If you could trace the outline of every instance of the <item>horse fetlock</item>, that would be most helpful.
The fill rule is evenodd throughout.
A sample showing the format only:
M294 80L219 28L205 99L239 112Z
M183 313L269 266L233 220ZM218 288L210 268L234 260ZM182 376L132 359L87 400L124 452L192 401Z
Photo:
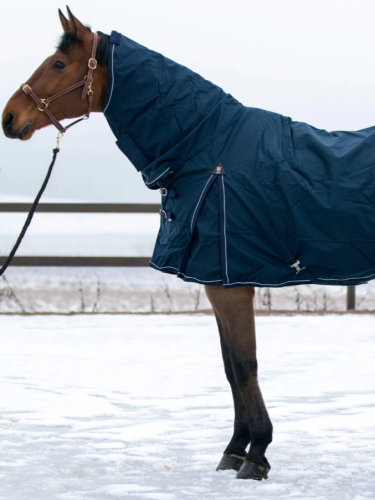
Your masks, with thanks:
M224 449L224 454L231 455L235 455L241 457L246 458L247 453L246 448L250 442L250 438L245 439L232 439L225 450Z
M256 449L261 449L262 447L266 447L272 442L273 430L273 426L271 421L267 418L268 419L264 421L255 425L254 424L250 425L251 431L251 449L255 450Z

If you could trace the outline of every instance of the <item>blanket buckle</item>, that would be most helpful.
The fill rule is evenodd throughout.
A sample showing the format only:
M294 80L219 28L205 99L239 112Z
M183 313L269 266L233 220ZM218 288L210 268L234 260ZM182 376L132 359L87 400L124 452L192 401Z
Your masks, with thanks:
M298 273L305 269L307 268L305 267L300 268L300 261L298 259L294 259L294 260L288 263L289 267L294 268L296 270L296 274L300 274Z
M165 218L168 219L169 222L172 222L173 216L172 212L166 211L164 209L160 209L159 212L160 215Z

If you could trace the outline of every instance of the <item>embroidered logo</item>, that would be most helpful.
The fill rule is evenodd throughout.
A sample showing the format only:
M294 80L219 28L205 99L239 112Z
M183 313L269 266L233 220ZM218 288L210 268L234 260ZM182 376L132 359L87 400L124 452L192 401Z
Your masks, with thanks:
M224 168L220 162L211 173L213 175L226 175Z

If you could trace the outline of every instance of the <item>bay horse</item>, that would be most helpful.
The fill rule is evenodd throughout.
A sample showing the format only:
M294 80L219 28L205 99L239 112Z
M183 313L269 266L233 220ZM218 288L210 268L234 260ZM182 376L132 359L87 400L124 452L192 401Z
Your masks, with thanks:
M266 449L272 440L272 425L259 387L253 301L255 288L249 287L226 289L219 285L205 285L205 290L214 310L219 331L225 370L233 395L235 416L233 435L216 470L234 469L238 478L260 480L267 477L270 466L265 456ZM93 45L94 34L76 18L68 7L68 19L59 9L59 16L64 33L55 53L44 61L28 80L28 84L37 96L51 96L73 85L85 76ZM5 135L9 138L25 141L30 139L35 131L51 125L51 120L45 113L40 111L32 99L20 88L10 99L2 113L2 125ZM92 84L93 96L91 111L102 112L108 84L108 36L99 33L96 56L97 64ZM68 118L75 118L87 113L87 100L81 98L82 88L72 91L53 101L48 108L59 121ZM246 450L250 443L250 450Z
M56 52L45 60L22 87L17 90L6 105L2 115L2 128L7 138L29 140L35 132L53 123L62 134L66 129L60 122L68 118L88 117L91 111L104 114L117 138L119 147L141 173L147 188L160 188L164 205L161 211L161 226L155 253L150 265L156 269L177 275L185 280L203 284L215 315L219 333L225 373L231 388L234 405L234 431L216 470L237 470L236 478L260 480L266 479L271 466L264 453L272 440L273 427L259 386L254 313L254 286L270 286L264 277L264 269L283 269L271 285L280 286L312 282L338 284L333 270L333 276L318 277L313 267L307 269L280 238L273 238L274 249L266 249L259 231L254 231L249 242L255 256L258 247L275 266L264 266L258 258L249 267L258 268L264 278L229 279L227 252L234 248L241 253L241 243L247 236L238 225L242 219L237 214L233 221L232 243L225 231L228 214L224 208L231 198L231 176L243 184L234 192L232 203L239 199L243 192L261 207L262 200L257 187L255 171L251 192L246 178L227 157L226 148L230 142L239 155L238 163L243 164L248 153L235 141L247 128L249 112L229 95L189 70L139 45L116 32L110 36L100 32L94 33L77 19L68 8L68 19L58 10L63 32ZM261 171L267 173L264 189L268 194L276 226L288 221L270 189L269 176L286 175L285 158L294 161L289 145L284 149L286 133L291 123L279 115L252 110L252 121L260 130L268 154L272 156L271 147L283 147L283 157L261 158ZM298 178L296 198L300 206L305 202L308 184L305 175ZM316 135L322 142L324 134L293 124L294 140L298 147L298 131L304 137ZM192 200L192 204L180 212L183 222L169 209ZM198 254L205 259L200 269L205 279L194 278L199 271L193 257ZM259 209L257 216L248 218L246 223L257 223L263 212ZM239 256L229 272L233 273L237 263L240 270L244 267ZM254 157L255 163L262 152L258 143ZM368 278L360 267L358 281ZM358 132L355 140L365 140L373 131L365 137ZM126 84L127 91L121 95L119 85ZM332 151L332 141L337 135L328 137ZM177 154L176 145L183 144ZM310 256L316 251L311 245ZM238 232L242 239L234 240ZM360 256L354 260L360 266ZM268 129L272 136L266 137Z

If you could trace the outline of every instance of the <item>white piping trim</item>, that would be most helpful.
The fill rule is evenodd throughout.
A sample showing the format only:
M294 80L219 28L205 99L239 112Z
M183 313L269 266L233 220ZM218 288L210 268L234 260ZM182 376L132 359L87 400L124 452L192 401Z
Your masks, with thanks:
M372 275L361 277L357 277L342 279L344 278L338 279L334 279L322 278L318 278L319 280L330 281L345 281L361 279L365 279L370 278L374 276L375 276L375 274L372 274Z
M269 284L254 282L240 282L228 283L228 285L243 284L251 284L265 286L281 286L288 283L294 283L311 282L311 280L292 280L294 281L289 281L281 283L275 284Z
M151 264L159 269L169 268L177 270L179 273L179 269L172 266L166 266L160 267L158 266L150 260L150 262Z
M166 266L160 267L155 264L151 261L149 262L154 266L159 269L164 269L169 268L177 270L179 274L185 277L190 279L194 279L203 283L220 282L222 282L222 280L206 280L206 281L198 279L198 278L188 276L183 273L179 271L179 269L172 266Z
M105 109L104 109L103 113L105 113L111 101L112 96L113 92L114 84L114 52L115 44L113 44L112 51L112 86L110 95L109 100Z
M224 176L221 176L222 181L223 197L224 220L224 231L225 251L225 260L226 270L227 284L229 284L228 268L227 249L226 229L226 212L225 193L225 187Z
M312 280L292 280L294 281L289 281L277 284L268 284L253 282L241 282L227 283L227 285L242 284L255 284L265 286L280 286L289 283L305 282L309 282ZM179 271L179 269L172 266L164 266L162 267L158 266L150 260L150 263L154 266L159 269L164 269L169 268L177 270L180 275L185 276L185 277L190 279L194 279L203 283L220 282L223 280L208 280L204 281L197 278L188 276L183 273Z
M191 232L193 231L193 227L192 227L196 211L207 185L212 177L214 176L212 175L211 175L203 189L200 196L195 208L192 218L191 223Z
M206 280L204 281L197 278L188 276L181 272L178 273L189 279L193 279L202 283L207 283L220 282L224 281L222 279L218 280Z
M150 261L150 263L154 266L159 269L164 269L169 268L177 270L179 274L185 277L190 279L194 279L199 282L204 283L222 282L222 280L201 280L197 278L185 275L185 274L179 271L179 269L172 266L165 266L161 267ZM269 284L254 282L241 282L227 283L227 285L242 284L252 284L266 286L280 286L289 283L305 282L309 282L312 280L292 280L294 281L289 281L281 283L275 284Z
M155 179L149 182L148 183L146 179L146 185L148 185L155 182L167 172L171 167L168 167L166 170ZM141 174L144 175L148 180L148 178L145 174Z

